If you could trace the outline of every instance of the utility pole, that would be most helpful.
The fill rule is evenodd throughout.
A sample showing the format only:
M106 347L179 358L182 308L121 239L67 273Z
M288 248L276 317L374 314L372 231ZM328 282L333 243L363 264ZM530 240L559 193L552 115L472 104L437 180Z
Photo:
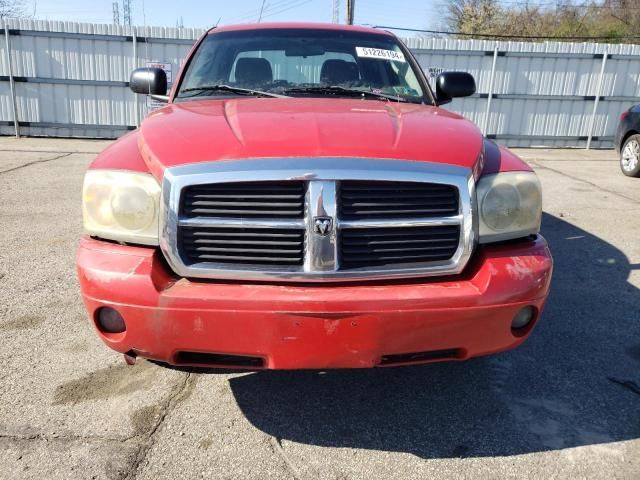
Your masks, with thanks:
M333 23L335 24L339 24L340 22L340 0L333 0Z
M116 26L120 24L120 18L119 5L118 0L114 1L112 5L113 11L113 22Z
M260 23L262 18L265 6L266 0L262 0L261 8L260 10L259 17L257 23Z
M347 0L347 23L348 25L352 25L355 23L354 22L355 0Z
M131 26L132 24L132 11L131 0L123 0L123 24Z

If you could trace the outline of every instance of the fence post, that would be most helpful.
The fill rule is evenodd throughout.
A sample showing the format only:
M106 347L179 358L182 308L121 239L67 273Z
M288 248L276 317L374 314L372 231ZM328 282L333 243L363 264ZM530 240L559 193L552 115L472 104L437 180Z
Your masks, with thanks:
M132 33L133 35L132 39L133 47L133 68L136 69L138 65L137 60L138 56L137 51L137 29L134 25ZM135 103L135 118L136 126L139 127L140 125L140 95L134 93Z
M8 74L10 86L11 99L14 118L14 123L15 137L20 139L19 123L18 112L16 100L15 86L11 58L10 47L9 30L7 23L5 19L3 19L3 27L5 35L5 43L6 59L8 67Z
M489 116L494 87L494 81L498 51L497 45L494 49L493 54L492 67L490 75L488 95L487 100L487 104L484 118L482 130L483 135L486 135L489 121Z
M597 84L595 95L593 110L589 125L588 137L586 146L586 150L589 150L591 145L593 135L593 131L595 124L595 118L599 101L601 94L602 87L608 52L605 50L601 65L601 68Z

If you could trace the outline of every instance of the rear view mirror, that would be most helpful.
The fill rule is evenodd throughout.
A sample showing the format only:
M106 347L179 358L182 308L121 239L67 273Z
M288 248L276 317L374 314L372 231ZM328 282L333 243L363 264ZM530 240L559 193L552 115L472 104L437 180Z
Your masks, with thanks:
M476 85L473 76L466 72L442 72L436 79L436 100L439 105L450 102L452 98L469 96L475 93L476 89Z
M313 44L306 42L298 42L297 44L287 45L285 52L285 57L307 57L325 55L325 48L321 45Z
M143 94L162 97L161 98L167 95L167 77L165 71L159 68L139 68L132 72L129 85L133 92L139 94Z

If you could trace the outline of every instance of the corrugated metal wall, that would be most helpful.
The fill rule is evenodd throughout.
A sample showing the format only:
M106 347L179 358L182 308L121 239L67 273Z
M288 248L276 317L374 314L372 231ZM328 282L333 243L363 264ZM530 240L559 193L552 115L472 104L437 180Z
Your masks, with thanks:
M10 19L6 22L9 32L11 68L15 81L17 115L20 123L20 133L24 135L40 135L114 138L135 127L146 111L145 99L128 90L129 75L133 69L154 61L171 63L174 75L185 56L202 31L195 29L144 27ZM0 44L0 134L14 134L13 113L10 88L6 30Z
M487 135L511 146L536 146L585 147L591 138L590 147L610 148L620 114L634 104L640 102L640 46L587 43L547 42L542 43L504 42L481 40L415 38L407 41L425 71L456 70L468 71L476 78L478 93L468 98L455 100L449 108L466 116L478 124Z
M489 137L512 146L533 146L610 147L619 114L638 101L640 94L640 46L553 42L537 43L485 41L436 38L410 38L405 43L413 50L424 70L433 77L442 70L462 70L474 74L479 92L472 97L456 100L446 107L463 114L478 124ZM145 99L130 92L127 87L130 71L149 62L170 62L174 77L183 59L201 30L158 27L136 27L9 19L0 42L0 134L14 135L14 112L9 77L14 78L15 106L21 134L113 138L136 126L147 111Z

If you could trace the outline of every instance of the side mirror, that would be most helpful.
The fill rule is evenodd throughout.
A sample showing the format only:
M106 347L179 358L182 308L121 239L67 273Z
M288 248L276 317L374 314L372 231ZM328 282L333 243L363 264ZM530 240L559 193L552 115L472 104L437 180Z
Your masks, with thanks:
M476 89L476 85L473 76L466 72L442 72L436 79L436 94L438 105L450 102L452 98L469 96L475 93Z
M130 78L129 86L134 93L150 95L156 97L161 97L157 100L165 100L167 92L167 77L165 71L159 68L140 68L133 71Z

